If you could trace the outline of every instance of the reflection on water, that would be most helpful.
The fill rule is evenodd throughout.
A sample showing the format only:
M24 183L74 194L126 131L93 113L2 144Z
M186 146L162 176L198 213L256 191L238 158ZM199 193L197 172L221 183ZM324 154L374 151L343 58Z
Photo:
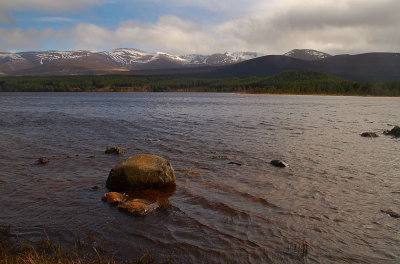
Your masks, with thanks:
M183 263L399 263L400 228L399 221L380 210L400 211L400 155L400 140L389 137L363 138L358 134L367 131L380 132L400 123L400 101L396 98L339 97L218 94L192 94L36 93L0 93L0 192L0 226L11 224L22 237L34 239L42 236L44 231L53 239L62 243L68 241L77 233L90 229L121 259L135 256L145 250L152 250L160 256L165 253ZM126 215L102 202L101 197L106 191L105 182L112 166L136 153L153 153L169 159L176 170L176 189L161 193L135 193L131 196L151 196L155 199L167 198L172 206L142 218ZM103 153L108 145L116 145L127 150L124 156L110 156ZM275 168L268 163L273 159L281 159L290 163L288 168ZM37 158L47 156L50 161L44 165L37 165ZM91 189L95 185L99 185L100 189Z

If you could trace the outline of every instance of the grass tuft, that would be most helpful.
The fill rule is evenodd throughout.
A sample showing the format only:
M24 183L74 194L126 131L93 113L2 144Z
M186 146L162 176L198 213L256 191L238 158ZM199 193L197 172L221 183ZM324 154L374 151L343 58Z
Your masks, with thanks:
M117 261L106 252L103 244L94 240L92 232L88 231L84 240L79 234L73 238L71 249L67 250L63 249L61 245L50 240L51 239L47 236L34 243L34 242L23 240L17 235L12 233L10 226L5 227L0 227L0 264L121 264L166 264L173 263L171 258L167 258L159 262L152 252L148 251L142 255L134 259L122 261Z

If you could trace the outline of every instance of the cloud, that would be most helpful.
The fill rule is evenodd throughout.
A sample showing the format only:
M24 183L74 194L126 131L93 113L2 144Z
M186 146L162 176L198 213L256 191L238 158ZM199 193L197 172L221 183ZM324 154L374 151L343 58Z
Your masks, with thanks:
M211 36L206 33L206 30L191 21L183 20L175 16L162 16L157 23L144 23L137 21L125 21L115 30L110 29L92 24L79 24L71 33L74 37L75 48L84 49L88 48L94 50L105 49L111 47L133 47L149 51L156 51L161 50L176 53L211 52L210 48L213 44L217 44Z
M234 47L264 51L268 53L281 53L294 48L312 48L335 53L349 52L386 51L395 51L399 43L397 29L400 25L400 18L397 13L400 8L400 2L392 0L373 1L369 0L309 0L306 4L300 1L288 0L261 2L254 6L251 15L227 21L217 26L219 34L227 37L228 43L232 43Z
M48 37L59 43L70 43L71 48L82 49L101 50L120 47L131 47L149 51L164 51L177 54L200 53L204 54L217 52L234 51L256 51L268 54L281 54L294 48L311 48L335 54L342 53L355 53L375 51L386 51L399 52L400 36L397 31L400 26L400 17L397 13L400 8L400 0L308 0L307 2L295 0L250 0L245 2L237 0L214 1L208 0L201 1L189 0L171 0L167 2L173 6L207 8L215 13L225 15L224 20L217 23L212 19L205 21L193 21L181 18L175 15L164 15L154 22L143 22L136 20L122 21L119 26L113 28L89 23L81 23L65 30L53 31L52 36ZM62 0L52 4L51 10L67 9L99 3L99 0L90 0L82 1L72 0L66 1ZM43 0L30 1L24 0L8 1L10 8L15 8L23 2L28 5L36 6L47 1ZM46 34L38 32L37 37L31 36L37 45L44 42ZM4 50L11 45L2 45L7 40L1 40L0 49ZM140 4L141 0L132 0L131 4ZM166 3L160 0L147 0L156 3ZM6 1L0 0L0 4ZM0 22L2 16L0 11Z
M44 0L0 0L0 5L1 9L10 11L15 10L29 10L31 9L43 11L57 12L78 10L78 9L92 5L101 3L102 2L99 0Z
M0 23L13 24L14 20L11 13L14 11L24 10L57 13L68 11L73 11L80 10L89 6L97 4L101 4L101 0L0 0Z
M39 22L68 22L73 23L71 22L76 22L76 19L71 18L67 17L39 17L32 20Z
M12 18L11 14L10 14L7 12L0 10L0 23L5 23L10 24L14 22L13 18Z
M44 40L49 39L54 33L52 29L45 29L41 30L33 29L27 29L25 30L17 28L0 28L0 35L5 37L0 38L0 44L1 50L7 51L28 50L40 49L42 45L41 41Z

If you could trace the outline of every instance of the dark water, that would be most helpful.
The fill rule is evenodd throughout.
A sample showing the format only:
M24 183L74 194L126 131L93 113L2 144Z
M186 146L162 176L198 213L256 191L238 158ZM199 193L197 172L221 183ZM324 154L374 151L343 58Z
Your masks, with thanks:
M0 226L11 224L14 231L23 237L31 239L42 237L44 231L53 239L62 243L72 240L74 235L89 229L120 259L136 256L145 250L153 250L159 257L167 253L180 263L400 263L400 220L379 211L383 209L400 210L400 140L383 135L374 139L359 137L360 132L371 131L380 132L400 123L400 98L289 96L223 94L209 94L65 93L0 93ZM104 186L111 166L135 153L154 153L168 158L176 170L196 170L200 175L188 175L177 172L177 188L170 200L172 207L141 218L129 216L102 202L100 198L106 190ZM104 155L103 151L107 145L117 145L128 150L123 157ZM282 169L273 167L268 163L272 159L285 159L291 167ZM49 156L50 162L44 166L35 164L40 156ZM308 247L305 258L299 248L306 243ZM92 185L101 185L100 190L91 190ZM228 164L233 161L243 165Z

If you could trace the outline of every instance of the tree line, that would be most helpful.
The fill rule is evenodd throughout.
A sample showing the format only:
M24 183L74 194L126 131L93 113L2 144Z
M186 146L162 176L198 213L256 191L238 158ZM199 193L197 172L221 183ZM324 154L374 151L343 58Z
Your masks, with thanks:
M143 76L115 75L93 76L14 76L0 77L0 92L6 92L124 92L229 92L252 93L293 94L363 95L384 96L400 96L400 81L386 82L357 82L324 73L312 71L286 71L275 75L260 77L255 76L242 78L236 77L212 77L204 75L192 76L183 75Z

